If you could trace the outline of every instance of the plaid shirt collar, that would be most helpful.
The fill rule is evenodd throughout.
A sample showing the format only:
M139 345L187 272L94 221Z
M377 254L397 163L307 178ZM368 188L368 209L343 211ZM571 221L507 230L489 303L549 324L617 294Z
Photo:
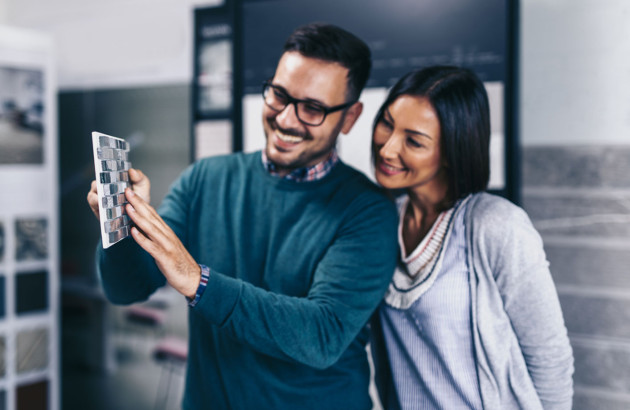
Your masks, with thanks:
M313 166L295 169L283 177L281 178L300 182L317 181L328 175L335 165L340 161L336 150L333 150L327 159ZM268 158L264 149L262 151L262 161L263 165L269 174L273 176L279 177L278 167L272 162Z

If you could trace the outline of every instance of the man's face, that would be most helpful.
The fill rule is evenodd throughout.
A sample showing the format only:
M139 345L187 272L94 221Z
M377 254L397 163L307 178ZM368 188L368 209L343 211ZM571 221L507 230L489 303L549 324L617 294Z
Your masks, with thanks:
M266 153L268 158L280 168L283 175L294 169L314 165L326 159L335 145L339 132L348 133L361 112L362 107L359 102L347 109L328 114L322 124L318 126L305 125L297 118L294 104L289 104L281 111L275 111L266 105L263 106L263 125L266 137ZM346 98L348 69L336 63L305 57L297 52L287 52L281 57L271 84L282 89L293 98L313 101L328 108L348 102Z

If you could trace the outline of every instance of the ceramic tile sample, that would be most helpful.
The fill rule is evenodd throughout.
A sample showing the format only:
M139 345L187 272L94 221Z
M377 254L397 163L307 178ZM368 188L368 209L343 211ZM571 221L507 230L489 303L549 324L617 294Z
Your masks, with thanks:
M48 221L44 218L26 218L22 219L17 219L15 223L16 256L16 260L20 261L33 260L39 260L46 259L48 255L48 243L47 239Z
M6 301L5 286L5 277L6 276L0 275L0 320L4 318L6 310L5 305Z
M42 370L46 368L48 364L48 355L49 333L48 329L42 328L41 329L25 330L18 333L16 339L17 358L16 363L16 370L18 374L35 370Z
M48 410L48 393L49 385L48 381L44 380L36 383L21 385L16 388L16 410Z
M35 271L33 272L18 272L15 277L16 295L16 306L15 310L18 315L21 314L40 311L45 311L48 307L48 271Z
M96 132L92 134L94 160L98 194L102 244L103 248L107 248L130 235L130 220L126 213L124 206L127 202L124 193L125 188L130 186L128 170L132 167L128 159L129 144L122 139Z
M4 225L2 221L0 221L0 263L2 263L4 259L5 240L5 236Z

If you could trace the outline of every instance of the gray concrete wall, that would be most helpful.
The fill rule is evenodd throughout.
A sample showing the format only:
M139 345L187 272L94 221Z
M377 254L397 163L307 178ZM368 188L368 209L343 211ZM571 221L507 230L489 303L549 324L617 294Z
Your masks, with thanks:
M543 238L554 280L556 284L575 357L575 390L574 409L630 409L630 146L620 145L581 147L560 146L526 147L523 152L523 204Z

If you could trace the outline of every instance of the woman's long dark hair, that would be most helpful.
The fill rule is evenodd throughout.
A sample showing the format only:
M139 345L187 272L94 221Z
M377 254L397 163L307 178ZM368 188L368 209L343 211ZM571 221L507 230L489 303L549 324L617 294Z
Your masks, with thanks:
M485 190L488 184L490 168L489 160L490 122L488 97L484 86L475 73L468 69L452 66L433 66L407 73L393 86L374 119L373 132L383 116L386 109L400 96L409 95L427 98L436 112L440 123L441 151L447 165L446 169L448 184L447 200L451 203L472 193ZM377 157L376 147L372 144L373 159Z

